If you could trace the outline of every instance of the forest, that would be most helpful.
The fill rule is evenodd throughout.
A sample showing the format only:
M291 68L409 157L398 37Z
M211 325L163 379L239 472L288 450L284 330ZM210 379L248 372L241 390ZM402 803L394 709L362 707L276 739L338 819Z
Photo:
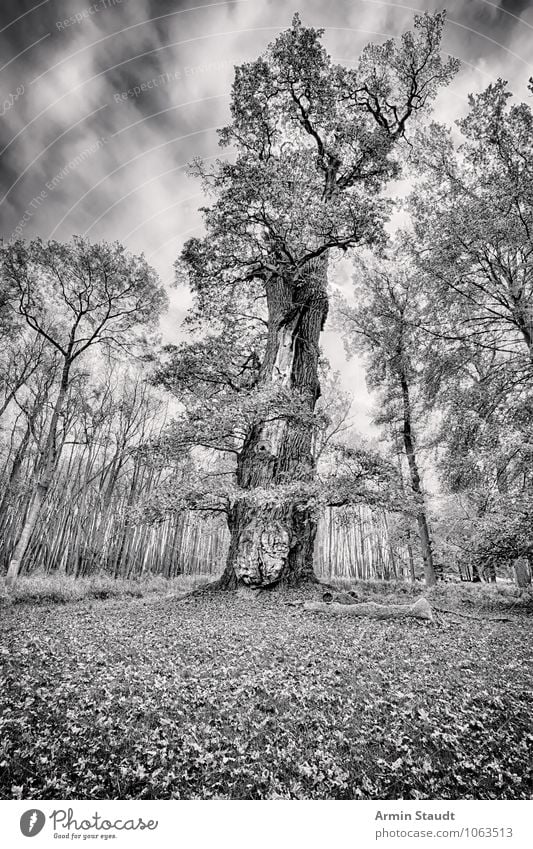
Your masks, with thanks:
M115 241L15 239L0 247L0 601L7 642L5 679L20 707L7 709L0 761L4 798L381 798L528 798L527 675L520 662L527 651L533 553L533 115L500 78L470 96L466 116L448 126L432 119L432 104L459 72L460 62L440 50L446 14L419 14L401 38L368 44L353 66L334 63L323 45L323 30L305 26L298 14L257 59L235 67L228 124L217 131L224 159L191 161L189 175L205 196L202 235L189 237L175 263L175 285L192 297L177 343L162 341L159 324L168 308L168 293L148 261ZM342 338L348 365L362 364L373 405L372 435L358 433L351 420L359 399L328 361L320 341L326 327ZM44 663L35 694L29 684L33 649ZM85 667L97 663L101 677L80 690ZM425 622L405 618L422 597ZM66 728L60 740L52 735L55 721ZM139 728L126 743L120 727ZM224 688L233 675L242 689ZM299 727L309 749L298 749Z
M478 582L513 577L513 563L527 582L533 553L531 492L533 320L531 153L533 141L531 107L515 102L501 79L471 98L468 116L455 127L440 126L425 119L434 96L457 72L457 62L439 57L441 18L425 16L401 43L367 47L356 71L334 66L321 46L320 33L304 28L298 18L261 59L237 69L232 96L232 123L220 131L220 144L233 147L234 160L208 168L198 160L190 168L214 202L205 209L205 237L190 239L176 263L176 280L192 289L195 301L186 320L187 340L178 345L158 345L157 319L165 308L165 292L145 260L109 243L14 241L1 249L1 559L10 579L37 571L50 575L133 577L219 572L257 587L311 572L318 522L322 542L315 554L321 573L357 578L386 577L433 582L444 575ZM363 439L350 425L350 402L320 350L320 334L326 319L341 333L349 356L362 357L375 401L376 439ZM412 191L396 200L384 191L402 175L411 177ZM386 223L399 205L405 223L392 234ZM341 263L348 265L349 285L335 285Z

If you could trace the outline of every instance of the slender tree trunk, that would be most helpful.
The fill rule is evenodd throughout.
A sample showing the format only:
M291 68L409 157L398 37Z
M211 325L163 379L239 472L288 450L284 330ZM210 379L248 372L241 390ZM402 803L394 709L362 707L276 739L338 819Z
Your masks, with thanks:
M484 572L485 580L492 583L496 583L497 579L496 572L496 568L495 564L491 561L485 568Z
M496 466L496 483L498 491L500 495L507 495L509 491L509 487L508 464L504 459L500 464Z
M407 531L407 548L409 565L409 569L410 581L414 584L416 581L416 577L414 560L413 551L410 539L410 531Z
M403 496L405 492L404 476L402 465L402 451L398 436L391 423L390 425L390 431L391 439L394 445L396 455L401 492ZM409 569L409 576L412 583L416 582L415 564L414 561L413 550L411 542L411 532L407 526L406 533L406 545L408 557Z
M131 541L131 531L130 527L127 523L127 511L134 504L138 488L139 479L141 475L141 466L135 458L132 473L132 477L127 499L125 503L126 511L124 517L119 546L114 565L114 578L119 578L122 562L124 561L126 570L128 566L127 557L124 556L128 549Z
M54 407L47 436L43 450L43 454L37 481L33 491L20 536L11 559L6 577L6 587L11 588L16 580L42 508L48 494L58 462L60 453L58 449L57 440L58 423L65 401L68 389L71 364L70 359L66 358L64 363L58 395Z
M31 425L28 421L24 434L15 454L13 462L4 494L0 503L0 536L2 533L3 529L7 523L9 509L12 505L13 499L21 476L22 466L25 459L31 436Z
M408 383L403 369L400 374L403 405L403 432L404 444L411 477L411 486L418 505L417 516L417 521L424 564L425 583L430 586L437 584L433 558L431 540L426 516L424 498L420 476L417 463L411 419L411 409Z
M398 574L395 553L391 542L390 533L386 511L384 509L383 514L383 519L388 550L389 551L390 565L395 579Z
M4 400L0 406L0 418L1 418L13 399L16 395L17 391L21 388L20 385L17 385L16 388L10 390L6 395Z
M313 554L317 525L316 517L310 509L298 503L297 495L281 495L275 504L272 498L273 487L311 481L314 475L312 414L320 392L318 378L318 363L320 334L327 314L327 258L323 256L309 263L296 284L281 277L272 277L266 286L269 321L268 340L259 383L267 391L291 392L299 406L299 411L289 412L280 409L280 402L273 400L268 414L250 430L238 460L237 484L246 493L234 503L229 518L231 538L227 563L221 583L226 586L235 586L239 581L254 588L270 586L280 582L293 584L313 576ZM265 493L265 503L255 498L258 492Z
M48 492L48 486L38 483L33 493L22 531L14 551L13 556L10 562L6 578L6 584L9 589L12 586L18 575L21 566L22 560L28 548L32 534L36 525L40 513Z
M530 360L533 362L533 320L530 312L524 303L521 295L511 290L511 295L514 308L513 311L513 316L527 346Z

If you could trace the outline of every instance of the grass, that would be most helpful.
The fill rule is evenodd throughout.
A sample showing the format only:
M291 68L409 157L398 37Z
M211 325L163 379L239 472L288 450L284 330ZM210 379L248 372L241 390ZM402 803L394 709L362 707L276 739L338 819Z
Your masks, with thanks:
M3 608L1 621L0 794L2 798L170 799L175 798L339 798L530 799L532 787L528 766L532 761L529 617L513 608L508 622L463 619L447 615L435 626L413 620L335 619L301 610L301 592L263 594L254 602L228 593L184 599L151 594L141 598L100 600L89 596L64 606L45 602ZM471 610L451 589L439 590L449 605ZM409 601L409 596L381 584L383 598ZM361 596L378 595L377 585L358 585Z
M64 575L38 575L23 576L18 579L11 593L5 588L5 580L0 580L0 606L28 603L34 604L79 602L85 599L136 598L157 595L171 595L182 594L198 587L213 579L209 577L182 575L170 580L160 576L151 576L141 580L114 579L104 575L97 575L86 578L76 578Z
M440 582L434 587L428 589L421 581L416 583L396 581L385 582L376 580L363 581L353 580L332 581L339 589L356 593L360 600L369 600L377 595L380 601L396 602L401 601L407 602L424 594L433 606L450 606L467 611L469 609L481 611L502 611L520 609L532 610L532 595L519 589L510 582L500 581L496 583L480 583L458 582L454 583Z

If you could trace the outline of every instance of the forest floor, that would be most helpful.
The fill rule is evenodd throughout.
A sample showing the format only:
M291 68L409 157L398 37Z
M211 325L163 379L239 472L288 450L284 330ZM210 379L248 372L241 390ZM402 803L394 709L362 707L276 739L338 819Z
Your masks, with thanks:
M168 799L173 798L310 799L437 798L448 799L530 799L533 789L528 765L533 764L531 714L531 616L512 606L506 622L494 619L503 612L468 602L468 593L458 596L442 591L437 603L481 618L442 614L435 624L409 619L383 621L306 612L301 607L302 592L264 593L252 601L228 594L98 600L86 599L68 604L16 604L0 609L0 798ZM384 591L368 585L362 595L375 597ZM410 600L389 589L386 600Z

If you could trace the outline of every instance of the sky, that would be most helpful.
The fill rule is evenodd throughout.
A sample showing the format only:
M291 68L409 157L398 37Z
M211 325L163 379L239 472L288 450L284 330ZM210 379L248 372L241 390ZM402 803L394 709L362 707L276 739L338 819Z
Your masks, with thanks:
M450 122L466 113L468 93L481 90L497 77L504 77L519 100L528 100L527 81L533 74L533 0L403 0L394 3L377 0L241 0L206 3L170 0L0 0L0 236L67 240L79 233L93 240L119 240L135 253L144 253L169 289L171 307L161 326L165 341L177 341L189 293L172 288L174 262L186 238L203 232L198 208L203 201L199 185L184 172L194 155L207 159L221 154L215 130L228 121L229 95L234 65L257 57L298 10L304 24L325 28L324 42L334 61L352 63L366 43L394 36L409 28L414 12L447 8L448 18L442 50L462 60L461 72L436 102L435 118ZM371 433L371 399L365 389L362 365L345 359L342 342L331 329L324 336L324 349L333 366L341 371L345 388L354 395L354 424L361 431Z

